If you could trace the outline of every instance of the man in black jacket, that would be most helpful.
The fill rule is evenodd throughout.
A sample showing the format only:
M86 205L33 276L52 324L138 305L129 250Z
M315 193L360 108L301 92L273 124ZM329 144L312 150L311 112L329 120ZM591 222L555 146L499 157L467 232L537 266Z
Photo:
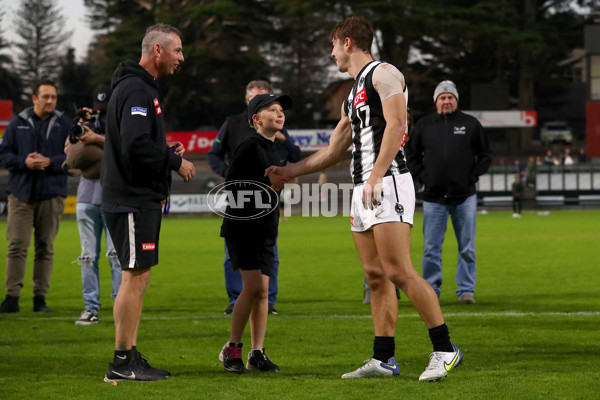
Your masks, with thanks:
M458 101L459 97L455 84L451 81L443 81L436 87L433 99L438 113L423 117L416 125L407 146L407 160L409 169L417 182L423 185L422 193L424 218L423 224L424 244L422 266L423 276L432 286L439 297L441 291L442 277L441 251L449 215L451 217L458 243L458 262L456 276L458 288L456 292L460 302L464 304L476 303L473 295L476 282L475 243L477 200L475 183L487 171L491 163L491 154L488 140L479 121L475 118L458 110Z
M251 128L248 123L247 110L242 113L228 117L221 127L217 136L208 154L208 161L211 169L225 179L229 172L229 165L225 160L225 156L230 163L237 148L247 138L258 135L255 129ZM229 300L229 304L223 313L231 315L235 303L242 290L242 280L240 272L233 269L227 246L225 246L225 258L224 263L225 285ZM280 158L281 162L298 162L301 157L301 149L294 144L285 129L277 133L275 140L281 143ZM274 248L274 262L269 283L268 305L270 314L277 314L275 307L278 290L277 280L279 261L276 242ZM272 92L272 87L267 81L256 80L248 83L246 87L246 105L254 96Z
M175 144L171 151L166 141L164 109L158 98L157 77L171 75L184 60L180 30L167 25L159 24L148 28L142 42L142 55L140 61L127 60L118 66L112 78L112 95L107 108L106 138L102 170L102 206L108 229L113 240L122 269L122 282L116 298L113 311L115 323L115 348L113 362L109 364L104 380L110 382L125 380L150 381L165 379L171 373L150 366L137 350L137 334L141 316L144 292L149 282L151 267L158 264L158 247L161 218L161 204L168 196L170 171L176 171L187 183L195 174L194 164L180 157L184 150L182 143Z

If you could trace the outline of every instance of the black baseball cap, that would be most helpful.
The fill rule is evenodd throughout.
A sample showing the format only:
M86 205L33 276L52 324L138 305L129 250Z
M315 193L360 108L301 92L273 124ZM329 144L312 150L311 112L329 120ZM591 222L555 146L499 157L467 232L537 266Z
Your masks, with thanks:
M112 91L110 87L106 86L99 86L94 90L93 109L95 110L99 109L100 110L106 110Z
M257 95L251 99L248 105L248 121L252 127L252 116L257 113L261 108L266 106L276 101L279 102L281 106L284 110L290 108L292 104L292 100L289 96L285 95L277 95L270 93L266 94L261 94Z

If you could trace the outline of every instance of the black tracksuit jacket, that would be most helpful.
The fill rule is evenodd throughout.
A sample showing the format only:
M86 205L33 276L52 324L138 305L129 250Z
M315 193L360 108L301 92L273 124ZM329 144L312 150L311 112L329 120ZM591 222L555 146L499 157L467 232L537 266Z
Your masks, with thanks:
M476 183L481 175L487 171L491 163L491 153L488 140L479 121L472 116L458 110L451 114L432 114L419 120L410 136L406 149L408 167L416 182L423 185L422 199L426 201L444 204L460 204L467 198L476 192Z

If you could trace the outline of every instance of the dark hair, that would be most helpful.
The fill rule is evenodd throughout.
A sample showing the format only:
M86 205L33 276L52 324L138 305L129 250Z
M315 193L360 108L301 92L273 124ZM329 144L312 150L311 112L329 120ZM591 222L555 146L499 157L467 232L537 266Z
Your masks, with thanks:
M37 96L39 94L39 90L40 86L44 85L53 86L56 90L57 88L57 87L54 81L49 78L43 78L36 82L36 83L33 88L33 92L32 93Z
M169 34L173 33L181 38L182 34L180 30L172 26L164 24L156 24L147 28L144 37L142 41L142 54L149 54L151 51L154 44L158 43L162 46L167 46L170 40Z
M373 39L373 30L372 26L364 17L358 16L353 16L336 24L331 33L329 39L331 41L335 39L343 40L346 38L350 38L356 45L360 49L370 54L370 51Z

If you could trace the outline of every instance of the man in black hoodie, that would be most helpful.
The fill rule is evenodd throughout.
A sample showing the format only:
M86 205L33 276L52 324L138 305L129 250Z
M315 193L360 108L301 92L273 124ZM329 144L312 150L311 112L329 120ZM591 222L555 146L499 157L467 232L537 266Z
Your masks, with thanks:
M451 217L458 243L458 262L456 276L458 288L455 292L462 304L476 303L473 295L476 281L475 248L476 216L477 207L476 182L488 169L491 163L491 154L488 140L479 121L475 118L458 110L458 94L455 84L451 81L443 81L436 87L433 99L438 113L424 117L417 123L408 143L406 152L408 167L417 182L423 185L422 193L424 218L423 224L424 244L422 266L423 276L431 285L439 297L441 290L442 276L441 252L449 215Z
M165 379L171 373L150 366L137 350L137 333L141 316L144 292L150 279L150 268L158 263L158 247L161 217L161 204L169 195L170 171L176 171L187 183L195 174L194 164L180 157L184 150L182 143L175 143L170 149L166 139L163 105L158 100L157 77L171 75L184 60L180 30L167 25L159 24L148 28L142 42L142 55L140 61L127 60L119 65L112 78L112 95L108 105L105 148L102 166L102 206L108 228L122 267L122 282L116 298L113 311L115 323L115 353L103 380L110 382L125 380L150 381Z

